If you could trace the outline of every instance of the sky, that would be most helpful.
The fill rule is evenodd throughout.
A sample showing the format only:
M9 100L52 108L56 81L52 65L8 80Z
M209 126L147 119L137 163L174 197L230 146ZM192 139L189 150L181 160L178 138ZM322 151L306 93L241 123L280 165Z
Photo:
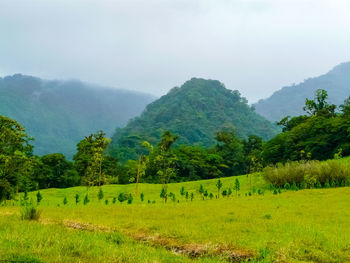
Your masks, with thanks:
M326 73L339 63L350 61L350 1L346 0L184 0L146 0L142 1L128 0L0 0L0 76L11 75L17 73L32 75L47 79L78 79L86 82L119 88L141 91L161 96L173 87L181 85L192 77L220 80L229 89L238 90L252 103L269 96L275 91L285 86L301 82L305 79Z

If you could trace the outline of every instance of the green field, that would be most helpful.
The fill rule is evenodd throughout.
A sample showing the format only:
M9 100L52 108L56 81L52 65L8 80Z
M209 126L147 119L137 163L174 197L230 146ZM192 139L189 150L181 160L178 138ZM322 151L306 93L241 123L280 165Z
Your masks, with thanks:
M231 262L249 261L254 262L350 262L350 188L312 189L296 191L284 191L280 194L274 195L259 175L253 175L251 179L253 188L262 190L265 194L249 196L250 178L246 176L223 178L223 189L233 188L235 178L239 178L242 187L237 196L235 192L230 196L203 200L198 190L201 183L210 193L217 194L216 179L203 181L170 184L168 190L176 194L176 202L169 199L166 205L159 195L162 185L148 184L139 184L139 191L144 193L145 199L142 203L139 197L135 197L132 204L117 202L113 204L112 199L122 192L135 194L135 185L103 185L104 197L100 202L97 197L98 188L89 188L90 203L84 206L82 201L87 191L87 187L79 187L63 189L49 189L40 191L43 197L39 207L42 213L39 221L21 221L19 201L9 201L0 208L0 259L7 261L43 262ZM180 189L183 185L188 192L194 192L193 202L180 195ZM76 206L74 196L79 192L81 201ZM28 197L36 201L36 192L31 192ZM64 196L68 201L67 205L63 204Z

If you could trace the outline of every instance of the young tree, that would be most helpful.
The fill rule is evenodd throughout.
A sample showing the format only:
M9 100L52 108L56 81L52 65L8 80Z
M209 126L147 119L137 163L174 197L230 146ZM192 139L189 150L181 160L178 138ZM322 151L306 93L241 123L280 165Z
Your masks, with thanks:
M183 185L180 190L180 195L183 196L185 195L185 189Z
M66 205L68 202L67 197L66 199L66 195L63 200L63 204Z
M75 197L75 201L77 205L80 201L80 197L78 193L76 193Z
M219 179L216 184L216 186L218 190L218 198L220 194L220 189L221 189L223 185L220 179Z
M88 199L88 194L86 194L84 198L83 204L86 205L90 202L89 197Z
M140 195L141 202L145 201L144 200L144 195L143 191Z
M133 198L132 194L129 194L127 199L127 203L130 204L132 204L133 200Z
M193 201L194 197L194 193L192 191L190 196L191 200L191 203Z
M99 201L103 199L104 198L104 194L102 189L100 187L98 194L98 199Z
M42 199L42 196L40 192L41 191L38 191L36 196L37 198L37 202L39 205Z
M237 177L235 180L235 183L234 188L236 192L236 196L238 196L238 191L240 191L240 183Z
M145 174L147 163L149 160L148 156L141 154L139 157L137 168L136 184L136 188L135 193L137 197L138 194L138 186L140 178L145 175ZM145 141L142 144L142 146L148 149L149 149L149 154L152 154L153 150L153 147L149 142Z

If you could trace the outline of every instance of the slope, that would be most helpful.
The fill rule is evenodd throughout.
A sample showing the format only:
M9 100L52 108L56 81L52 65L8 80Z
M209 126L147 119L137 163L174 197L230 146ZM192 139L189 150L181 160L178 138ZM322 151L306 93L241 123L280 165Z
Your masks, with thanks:
M34 146L35 154L41 155L54 152L61 152L71 158L75 151L76 143L88 134L100 130L104 130L110 136L116 127L120 127L126 124L129 119L139 114L149 102L153 100L152 96L145 94L132 92L121 90L88 85L78 81L52 81L42 80L35 77L16 74L16 75L0 78L0 114L16 120L26 128L28 135L35 137Z
M334 104L339 105L343 103L346 98L350 95L350 62L343 63L335 67L326 74L314 78L310 78L299 84L282 88L282 89L276 92L269 98L261 100L254 105L256 112L271 121L279 121L284 117L289 115L292 116L297 116L303 114L303 110L302 109L305 104L306 97L310 99L314 97L314 94L317 89L322 89L327 90L329 97L329 101Z

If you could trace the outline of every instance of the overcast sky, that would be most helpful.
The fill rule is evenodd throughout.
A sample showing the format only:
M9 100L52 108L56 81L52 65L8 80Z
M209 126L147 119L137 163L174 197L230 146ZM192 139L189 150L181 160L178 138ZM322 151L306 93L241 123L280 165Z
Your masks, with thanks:
M170 88L180 85L192 77L218 79L231 89L237 89L251 102L267 97L283 86L301 82L306 78L323 74L341 62L350 61L350 1L326 0L230 0L163 0L125 1L110 0L0 0L0 76L18 73L29 74L48 79L79 79L83 81L151 93L159 96L165 94Z

